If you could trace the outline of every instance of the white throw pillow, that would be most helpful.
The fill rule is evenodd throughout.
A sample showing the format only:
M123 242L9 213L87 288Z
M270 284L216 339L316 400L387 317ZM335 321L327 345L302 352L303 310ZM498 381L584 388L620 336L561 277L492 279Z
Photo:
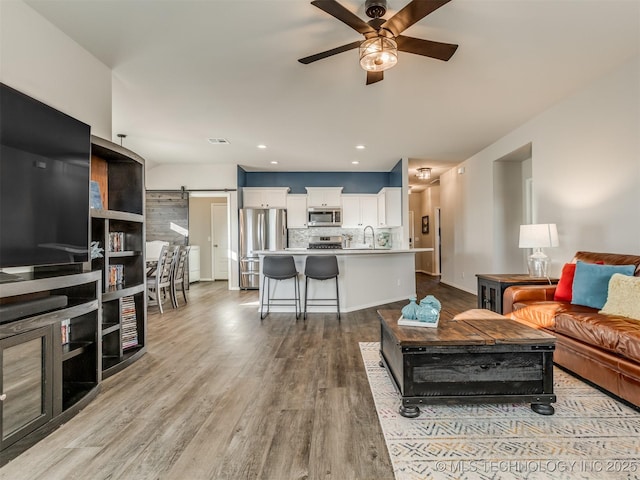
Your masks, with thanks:
M609 283L607 300L600 313L623 316L638 320L640 320L640 277L628 276L617 273L611 276Z

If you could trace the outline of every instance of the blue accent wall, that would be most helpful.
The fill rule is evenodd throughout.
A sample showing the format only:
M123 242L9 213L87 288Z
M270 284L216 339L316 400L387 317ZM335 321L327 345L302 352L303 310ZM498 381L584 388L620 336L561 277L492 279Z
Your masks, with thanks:
M246 184L246 172L242 167L238 166L237 169L237 186L239 191L242 187L248 186Z
M390 187L402 187L402 160L399 160L389 173Z
M238 166L238 188L247 187L290 187L290 193L297 194L307 194L305 187L343 187L343 193L352 194L378 193L384 187L398 187L402 186L401 160L390 172L247 172Z

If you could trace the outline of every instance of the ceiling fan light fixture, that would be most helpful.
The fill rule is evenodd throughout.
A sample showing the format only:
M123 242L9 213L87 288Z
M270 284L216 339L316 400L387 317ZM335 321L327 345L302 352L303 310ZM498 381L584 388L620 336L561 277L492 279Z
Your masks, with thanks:
M363 69L367 71L378 72L386 70L396 65L397 61L397 44L393 39L382 36L370 38L361 43L359 49L360 64Z
M417 173L416 176L418 179L425 180L430 178L431 176L431 168L423 167L417 169Z

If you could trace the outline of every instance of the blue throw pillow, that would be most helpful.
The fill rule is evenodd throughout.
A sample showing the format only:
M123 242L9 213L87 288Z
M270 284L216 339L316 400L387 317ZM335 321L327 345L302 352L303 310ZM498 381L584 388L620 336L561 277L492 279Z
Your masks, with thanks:
M604 265L585 263L578 260L573 283L573 291L572 304L587 306L600 310L606 302L608 294L608 286L611 276L616 273L631 276L635 273L635 265Z

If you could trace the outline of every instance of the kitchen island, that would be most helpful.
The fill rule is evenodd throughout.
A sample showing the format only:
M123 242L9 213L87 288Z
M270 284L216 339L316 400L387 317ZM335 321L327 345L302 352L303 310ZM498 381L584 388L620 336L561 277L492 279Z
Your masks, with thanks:
M341 312L348 312L408 299L412 295L416 294L415 275L415 254L421 252L431 252L433 248L393 249L304 249L300 248L274 251L258 251L261 266L265 255L292 255L299 273L301 302L304 310L305 281L304 270L306 258L311 255L336 255L339 269L338 285ZM309 280L309 300L316 298L335 298L335 280L323 281ZM294 284L292 280L271 281L271 297L294 298ZM336 312L335 305L309 305L308 312ZM293 312L295 307L291 306L271 306L271 312ZM260 275L260 299L262 296L263 278L261 270Z

